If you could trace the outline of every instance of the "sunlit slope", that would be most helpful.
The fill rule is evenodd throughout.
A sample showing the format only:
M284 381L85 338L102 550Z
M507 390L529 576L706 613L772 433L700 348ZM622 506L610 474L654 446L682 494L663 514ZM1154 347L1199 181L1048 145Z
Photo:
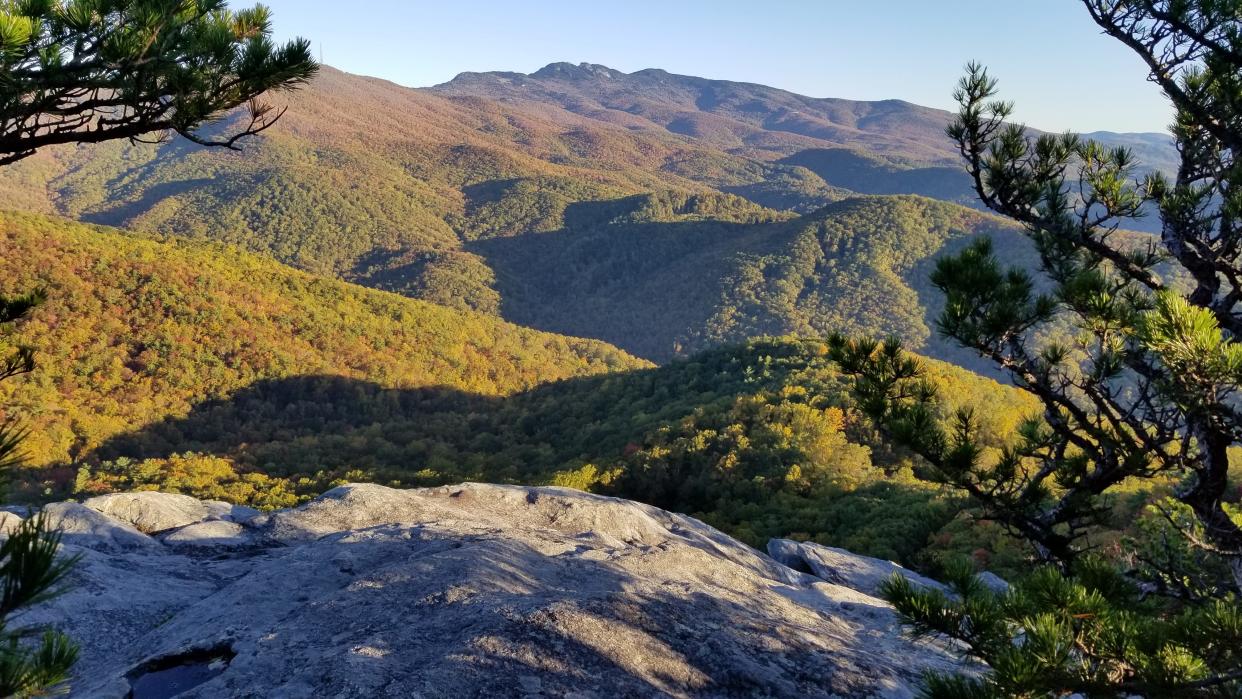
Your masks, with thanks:
M70 460L110 436L186 412L197 403L234 392L257 381L308 375L340 376L398 388L445 387L482 395L504 395L553 380L645 365L605 343L547 334L515 326L492 317L453 309L306 274L267 259L224 246L152 239L36 215L0 213L0 295L45 288L50 299L6 339L35 348L40 366L32 375L0 383L0 406L24 419L31 432L26 448L36 465Z

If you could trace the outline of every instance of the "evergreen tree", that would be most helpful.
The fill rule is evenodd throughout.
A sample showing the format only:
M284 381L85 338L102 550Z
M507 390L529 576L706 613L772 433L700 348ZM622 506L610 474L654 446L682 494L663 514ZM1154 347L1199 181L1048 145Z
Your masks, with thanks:
M25 158L44 147L72 143L95 143L124 137L135 141L177 133L200 145L237 149L240 139L269 129L284 113L259 100L268 91L297 88L319 69L302 38L277 48L271 40L270 12L264 6L233 12L223 0L0 0L0 166ZM10 628L13 615L57 593L75 559L58 557L59 537L40 514L24 520L0 545L0 696L38 696L58 688L67 679L78 648L63 634L50 630L32 642L29 629ZM0 469L18 467L23 430L11 415L0 420ZM17 298L0 298L0 327L18 320L44 299L41 292ZM34 358L30 348L18 347L0 361L0 381L33 370ZM248 105L248 116L230 134L206 134L199 128L241 105Z
M0 543L0 696L35 696L64 682L77 656L77 648L64 634L50 630L43 633L39 641L32 643L26 640L27 630L10 628L10 619L24 608L44 600L55 594L75 559L58 557L59 535L49 531L42 514L26 519ZM20 446L23 430L15 419L10 416L0 421L0 470L13 468L21 464ZM18 298L0 300L0 328L20 319L42 300L43 293L34 293ZM32 350L17 346L0 363L0 380L31 371L34 365Z
M0 3L0 165L31 156L38 148L67 143L94 143L121 138L136 140L175 132L198 144L236 149L240 139L266 130L284 113L259 99L266 92L297 87L312 77L318 69L305 39L296 39L278 47L271 41L270 11L262 5L239 11L228 10L225 0L5 0ZM199 128L239 105L248 105L249 116L229 134L206 133Z
M18 423L11 416L0 420L0 471L19 465L21 461L18 449L23 433ZM0 328L3 328L23 317L44 299L44 292L38 291L21 297L9 298L0 297ZM34 370L34 353L29 347L19 346L9 350L7 356L0 357L0 381Z
M1230 448L1242 435L1238 388L1242 380L1242 220L1242 85L1242 0L1082 0L1099 27L1137 52L1177 110L1172 132L1182 159L1176 175L1135 177L1137 163L1127 149L1107 149L1069 134L1035 136L1008 121L1013 105L996 99L997 84L980 65L970 64L956 94L961 110L947 132L959 148L978 195L988 207L1022 224L1040 257L1040 277L1001 265L986 239L938 263L931 280L947 297L938 331L999 365L1043 406L997 457L984 448L969 410L945 417L921 366L892 341L883 343L832 338L833 355L854 378L859 404L879 425L925 459L924 476L968 492L990 517L1031 542L1047 568L1002 595L983 589L966 574L954 574L957 599L892 581L887 596L916 630L952 636L992 668L983 678L931 677L925 694L935 697L1059 696L1074 691L1096 696L1239 696L1242 676L1242 527L1227 496ZM1108 511L1110 491L1125 480L1179 478L1174 502L1158 505L1164 524L1180 532L1183 555L1151 558L1125 575L1089 556L1089 536ZM1117 233L1128 217L1158 213L1163 231L1142 244Z

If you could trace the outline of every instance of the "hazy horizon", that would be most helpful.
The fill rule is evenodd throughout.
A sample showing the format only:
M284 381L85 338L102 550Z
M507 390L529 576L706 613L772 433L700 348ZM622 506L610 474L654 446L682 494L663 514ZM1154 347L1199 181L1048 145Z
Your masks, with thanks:
M1044 130L1165 133L1172 113L1159 89L1147 82L1143 63L1125 47L1100 33L1079 2L1064 0L1035 7L1017 0L960 0L950 12L942 6L905 0L859 6L837 2L775 2L760 15L751 4L733 1L710 3L698 0L672 4L641 0L621 6L582 5L559 0L516 6L492 1L457 4L372 0L365 13L342 11L340 4L317 0L269 0L281 36L306 36L326 63L344 71L381 78L410 87L426 87L445 82L462 72L508 71L530 73L550 63L595 63L628 73L648 68L713 79L762 84L813 97L874 101L896 99L939 109L954 109L950 94L967 60L983 61L1001 81L1002 97L1017 102L1016 118Z
M360 77L385 80L404 88L419 90L437 87L448 83L460 75L470 73L516 73L530 75L547 66L564 63L574 65L590 64L617 70L614 66L588 61L561 61L553 60L529 70L521 71L504 68L498 68L488 71L461 71L445 81L426 85L408 85L392 79L367 73L346 70L329 62L322 64L329 68ZM692 75L670 71L665 71L671 74L723 82L731 82L743 84L757 84L784 90L815 99L845 99L862 102L900 101L923 107L946 110L951 109L948 107L923 104L899 97L876 99L859 99L829 95L808 95L769 84L735 80L729 78L706 75ZM1077 133L1087 134L1095 132L1106 132L1132 134L1138 136L1154 135L1172 138L1166 129L1147 131L1120 131L1116 129L1078 129ZM649 70L666 70L656 65L629 71L620 71L628 74ZM1044 128L1042 124L1030 123L1028 125L1035 128ZM1056 129L1043 129L1055 131Z

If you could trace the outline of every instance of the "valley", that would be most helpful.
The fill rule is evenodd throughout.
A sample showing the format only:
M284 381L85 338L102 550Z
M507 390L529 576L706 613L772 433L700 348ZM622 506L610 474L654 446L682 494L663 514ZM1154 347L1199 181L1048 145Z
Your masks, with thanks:
M827 357L824 342L790 337L729 344L657 367L603 342L529 330L478 312L456 309L318 277L222 244L130 233L35 214L10 213L3 216L2 294L39 286L50 297L39 313L5 338L10 346L31 346L40 358L35 373L0 385L6 415L30 429L23 447L28 464L13 481L17 493L33 499L149 488L167 489L261 507L290 507L339 483L364 480L408 487L468 481L564 485L628 497L690 512L756 545L795 530L826 543L907 561L919 560L928 536L954 519L955 500L913 478L910 462L852 412L848 384ZM1023 394L949 364L935 363L937 379L954 400L986 400L993 408L985 423L990 434L1005 434L1034 406Z
M1242 693L1242 225L1242 0L1050 3L713 3L336 3L276 0L244 8L229 0L27 0L0 3L0 697L82 696L100 699L598 697L897 699L1214 699Z
M943 134L949 114L898 101L871 103L813 99L765 87L646 71L626 75L601 66L554 64L528 76L510 73L464 74L444 85L415 90L326 68L310 86L285 98L290 108L279 129L255 138L241 154L222 153L177 140L158 146L115 143L53 149L0 172L0 192L22 191L9 199L13 207L154 234L227 243L309 271L453 307L475 310L546 331L599 338L654 362L761 335L862 331L896 335L933 356L970 364L970 357L934 340L930 327L936 301L926 293L926 260L977 235L991 234L1014 260L1032 260L1032 253L1009 223L971 210L976 199ZM1133 144L1148 167L1167 170L1173 156L1165 137L1096 134L1105 144Z
M988 404L984 431L999 440L1036 406L1025 395L970 372L1000 378L986 362L938 337L933 326L944 301L927 280L935 260L987 235L1009 263L1032 269L1039 259L1016 225L979 210L942 134L948 114L898 101L871 103L812 99L760 86L642 71L627 75L601 66L554 64L533 74L466 74L437 87L415 90L326 68L307 88L291 94L281 126L230 154L175 140L156 146L120 142L50 149L0 172L0 191L20 192L4 220L3 294L44 287L50 302L8 341L38 351L39 371L0 387L7 413L29 426L29 470L18 485L31 498L157 487L266 507L291 506L341 482L365 480L409 487L473 481L569 485L690 512L755 545L791 533L908 562L928 561L927 539L953 522L955 500L914 478L911 459L867 426L821 339L833 333L896 337L928 356L952 405ZM1169 166L1162 139L1133 137L1156 168ZM942 540L945 550L978 544L972 536Z

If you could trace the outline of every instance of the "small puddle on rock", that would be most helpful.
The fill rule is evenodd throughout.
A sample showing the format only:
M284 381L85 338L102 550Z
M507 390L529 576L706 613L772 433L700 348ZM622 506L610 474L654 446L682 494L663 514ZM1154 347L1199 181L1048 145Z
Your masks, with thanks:
M228 645L167 656L150 661L130 671L127 675L131 688L129 699L171 699L222 674L236 654Z

